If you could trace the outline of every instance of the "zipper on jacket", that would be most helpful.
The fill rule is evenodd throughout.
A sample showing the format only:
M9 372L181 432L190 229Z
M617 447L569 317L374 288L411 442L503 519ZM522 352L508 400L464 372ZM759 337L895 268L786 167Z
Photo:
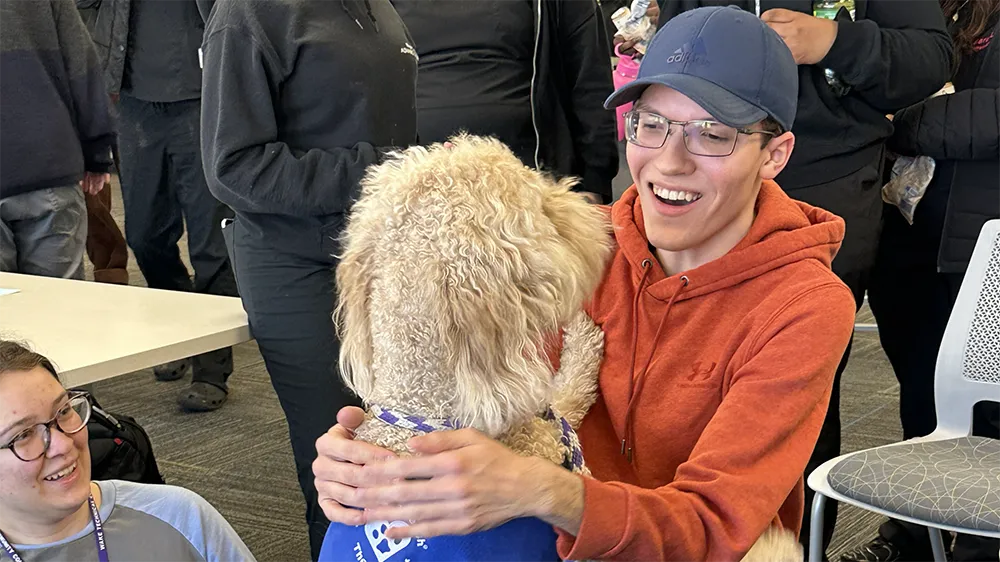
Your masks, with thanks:
M532 76L530 86L529 99L529 103L531 110L531 117L536 143L534 154L534 162L536 169L541 169L539 158L540 150L540 133L537 125L535 95L537 72L539 43L540 39L540 32L542 24L542 4L543 0L537 0L536 25L532 64Z

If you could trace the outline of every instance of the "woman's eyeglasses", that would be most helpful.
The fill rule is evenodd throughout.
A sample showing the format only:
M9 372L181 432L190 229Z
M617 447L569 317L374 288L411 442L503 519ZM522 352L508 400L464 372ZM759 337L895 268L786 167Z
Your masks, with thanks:
M68 400L58 408L55 415L50 421L32 426L18 433L7 444L0 446L0 450L9 449L21 461L29 462L38 459L46 453L51 443L51 433L53 426L66 435L72 435L82 430L86 425L91 415L91 406L88 395L82 392L73 392L68 395Z
M664 145L670 133L672 126L676 125L682 127L684 144L689 153L694 155L712 157L725 157L731 155L734 151L739 134L763 134L773 137L777 134L770 131L735 128L712 120L674 121L648 111L635 110L625 113L625 130L627 141L645 148L658 149Z

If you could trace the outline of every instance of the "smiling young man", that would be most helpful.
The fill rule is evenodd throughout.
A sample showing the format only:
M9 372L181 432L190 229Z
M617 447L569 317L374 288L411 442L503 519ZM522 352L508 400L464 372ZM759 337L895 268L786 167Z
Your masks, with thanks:
M545 461L520 457L472 429L418 436L410 444L418 456L394 460L388 451L350 440L350 430L361 421L360 409L344 409L335 427L317 442L316 482L326 514L346 525L380 521L410 521L385 532L391 538L467 533L487 529L518 517L538 517L557 527L559 556L572 559L664 560L737 560L770 525L798 531L804 506L802 474L822 425L836 368L853 330L854 302L850 292L829 268L844 236L844 222L828 212L790 200L774 182L792 153L797 80L795 62L778 35L753 15L731 8L704 8L676 17L655 36L636 81L612 95L607 106L637 102L627 121L627 159L635 183L611 209L617 251L587 311L606 333L598 400L582 423L579 435L593 478L581 478Z

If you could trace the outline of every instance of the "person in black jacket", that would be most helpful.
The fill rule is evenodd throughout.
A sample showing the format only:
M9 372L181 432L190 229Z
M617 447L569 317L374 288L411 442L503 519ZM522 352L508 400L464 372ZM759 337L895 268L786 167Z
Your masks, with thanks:
M936 428L934 389L936 361L943 335L980 230L987 220L1000 218L1000 38L1000 0L942 0L945 16L956 17L951 29L959 62L952 82L956 93L931 98L894 114L895 133L888 141L889 150L904 156L930 156L936 161L934 177L916 208L912 226L905 221L897 206L884 205L884 227L869 292L869 303L877 321L881 343L900 385L900 414L904 440L931 434ZM844 556L842 561L929 560L933 556L925 528L892 520L881 525L877 539ZM955 541L953 561L996 559L999 542L961 534ZM974 413L974 434L999 439L996 403L980 403Z
M299 482L305 496L312 556L317 557L329 523L318 504L311 466L316 456L315 441L336 423L335 414L345 406L360 403L343 385L338 371L339 345L333 323L337 245L346 215L360 191L360 181L368 166L379 161L387 149L411 145L417 141L415 98L417 56L405 27L388 0L220 0L215 3L200 0L205 27L202 135L205 171L213 194L236 211L235 221L226 228L244 309L287 420Z
M831 267L852 291L860 309L874 262L881 224L882 203L880 191L885 140L892 134L893 125L885 116L917 102L936 92L948 79L953 49L939 5L923 0L854 0L854 14L844 8L835 21L815 16L812 0L660 0L660 25L682 12L699 6L736 4L761 17L784 39L799 66L798 112L792 131L796 137L796 148L787 167L775 180L792 197L841 215L846 223L845 240ZM838 370L826 420L806 474L840 453L839 385L851 350L849 346ZM826 503L824 546L832 539L837 506L833 501ZM803 529L809 529L810 510L806 510ZM811 505L813 491L806 489L806 505ZM807 545L809 533L801 533L802 542Z
M88 12L92 23L92 35L103 67L108 94L117 100L120 125L120 176L125 217L125 236L149 288L237 296L236 284L219 224L233 213L212 196L206 184L200 156L199 137L201 78L198 56L204 24L194 0L77 0L77 7ZM228 398L227 378L233 373L232 348L225 348L153 368L157 381L179 380L192 365L192 383L178 395L179 404L188 411L217 410ZM178 244L185 231L193 278L181 258Z
M420 58L417 89L418 131L421 144L441 142L460 131L495 137L509 146L526 165L564 176L577 176L583 181L577 189L592 193L595 199L608 204L612 197L611 182L619 170L614 113L603 108L603 102L613 91L607 36L601 11L594 0L485 0L472 2L459 0L391 0L412 35Z

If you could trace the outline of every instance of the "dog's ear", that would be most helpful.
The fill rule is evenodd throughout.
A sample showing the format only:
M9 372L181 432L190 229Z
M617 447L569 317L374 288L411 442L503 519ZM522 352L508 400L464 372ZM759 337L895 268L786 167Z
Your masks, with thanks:
M461 258L450 259L439 287L442 319L439 324L443 352L447 354L447 367L454 377L455 383L453 410L457 419L465 426L476 428L495 438L514 425L526 422L550 399L553 372L544 353L541 337L557 328L557 312L550 296L557 288L546 279L537 284L529 263L519 254L520 249L511 245L499 246L495 235L481 227L452 239L451 253Z
M543 189L543 212L555 228L559 239L549 246L552 260L559 264L559 271L563 273L561 281L562 287L558 294L565 309L561 321L566 323L574 316L583 302L590 298L602 278L612 247L610 216L606 211L588 202L582 194L570 190L577 182L571 178L565 178L557 182L549 182Z
M341 240L343 252L336 270L336 278L338 291L334 322L341 344L339 360L340 371L347 386L363 399L370 393L374 383L374 374L372 370L373 349L368 304L375 268L375 245L380 228L373 209L374 201L363 199L354 206Z

